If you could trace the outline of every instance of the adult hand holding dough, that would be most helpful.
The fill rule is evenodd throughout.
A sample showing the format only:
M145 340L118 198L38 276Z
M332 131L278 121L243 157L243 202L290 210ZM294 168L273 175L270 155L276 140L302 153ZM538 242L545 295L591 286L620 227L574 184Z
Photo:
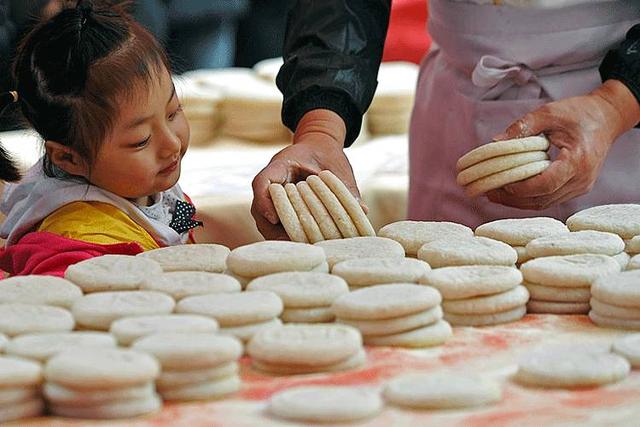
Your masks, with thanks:
M346 128L342 118L332 111L318 109L306 113L299 122L293 140L293 144L285 148L275 155L268 164L254 179L252 184L254 196L251 212L256 222L258 229L266 239L288 240L287 235L279 221L274 207L269 195L268 184L275 183L284 184L288 182L297 182L305 179L310 175L317 175L321 170L329 169L344 183L357 200L361 200L350 163L344 154L343 149L346 133Z
M589 192L598 177L609 150L617 137L637 124L640 120L640 106L630 90L620 82L615 80L609 80L588 95L569 98L547 104L519 119L508 128L505 134L498 136L496 140L526 137L543 133L559 150L557 157L545 171L529 179L486 193L492 202L523 209L544 209L552 205L566 201Z

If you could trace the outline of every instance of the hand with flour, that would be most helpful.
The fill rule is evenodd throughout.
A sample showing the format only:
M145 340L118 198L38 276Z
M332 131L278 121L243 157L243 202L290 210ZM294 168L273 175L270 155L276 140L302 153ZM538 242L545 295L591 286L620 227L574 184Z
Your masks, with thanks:
M559 153L550 166L542 173L534 177L487 193L489 199L493 202L522 209L544 209L552 205L569 200L589 192L597 179L610 148L617 138L640 121L640 105L629 89L618 80L607 80L603 85L587 95L568 98L547 104L514 122L497 140L525 137L544 133L552 144L559 148Z
M329 110L317 109L306 113L300 120L297 126L292 145L285 148L276 154L269 163L254 179L252 184L254 195L251 212L262 235L268 239L280 239L288 240L287 234L280 223L268 190L269 184L276 183L298 182L325 169L330 170L343 181L352 194L360 201L360 196L350 164L343 151L346 132L345 124L340 116Z

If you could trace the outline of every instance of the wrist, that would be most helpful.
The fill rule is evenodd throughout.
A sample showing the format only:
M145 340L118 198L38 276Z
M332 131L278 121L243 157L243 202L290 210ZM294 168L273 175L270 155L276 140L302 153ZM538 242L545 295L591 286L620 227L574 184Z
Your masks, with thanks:
M636 126L640 121L640 104L633 94L623 82L611 79L605 81L601 86L592 92L593 95L601 99L606 107L612 113L607 115L607 126L613 127L616 138L623 133Z
M344 146L346 135L346 126L342 118L333 111L325 109L316 109L306 112L299 121L294 136L293 144L303 141L308 140L307 136L314 135L323 137L338 145L341 150Z

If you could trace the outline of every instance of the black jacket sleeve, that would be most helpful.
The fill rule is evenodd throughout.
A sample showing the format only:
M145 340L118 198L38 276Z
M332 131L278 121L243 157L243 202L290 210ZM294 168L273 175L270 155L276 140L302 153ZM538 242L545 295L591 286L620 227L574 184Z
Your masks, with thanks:
M640 23L631 28L627 34L625 40L616 49L609 51L601 65L599 70L603 81L610 79L615 79L620 81L626 85L640 103Z
M381 59L389 18L391 0L299 0L290 12L286 31L284 51L284 64L277 77L277 84L284 96L282 112L283 123L294 132L301 117L308 111L319 108L332 110L342 117L347 127L345 146L351 145L359 133L362 122L362 116L371 103L377 83L376 78Z

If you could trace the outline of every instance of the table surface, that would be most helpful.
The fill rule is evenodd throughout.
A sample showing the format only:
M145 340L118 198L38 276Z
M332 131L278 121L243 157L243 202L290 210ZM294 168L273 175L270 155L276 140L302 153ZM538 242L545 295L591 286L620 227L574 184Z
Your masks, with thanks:
M43 417L15 422L14 426L94 426L149 427L168 426L209 427L213 426L252 427L298 426L310 425L281 421L265 414L266 401L274 392L298 385L346 385L379 388L389 379L399 374L415 371L426 372L454 371L458 373L474 373L498 379L503 383L503 401L496 405L468 410L412 411L388 406L377 417L354 425L371 427L430 426L484 427L563 426L638 426L640 417L640 371L633 371L624 381L608 386L573 390L525 388L510 381L509 377L516 371L516 362L519 355L542 344L610 341L626 332L595 327L585 316L528 315L519 322L492 327L476 328L454 328L454 336L443 346L414 350L383 347L367 348L368 360L364 367L357 370L339 373L281 377L266 376L253 371L246 357L241 360L243 385L240 392L229 398L217 401L186 403L167 403L161 412L141 418L106 422Z

